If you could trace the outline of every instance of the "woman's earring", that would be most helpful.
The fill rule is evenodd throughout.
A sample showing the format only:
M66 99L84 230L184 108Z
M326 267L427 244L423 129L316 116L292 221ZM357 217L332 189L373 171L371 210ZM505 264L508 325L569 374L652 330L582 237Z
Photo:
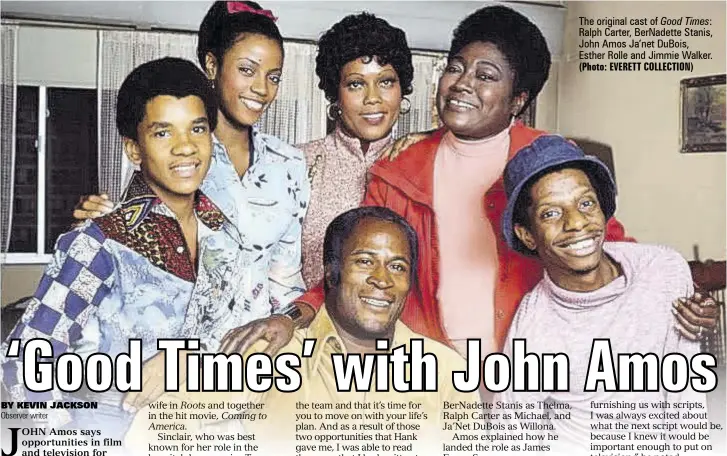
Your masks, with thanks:
M404 96L400 105L400 113L401 115L405 115L409 113L411 109L411 103L409 99L405 97Z
M338 106L337 104L333 103L327 108L327 115L328 119L332 121L336 121L341 115L341 110Z

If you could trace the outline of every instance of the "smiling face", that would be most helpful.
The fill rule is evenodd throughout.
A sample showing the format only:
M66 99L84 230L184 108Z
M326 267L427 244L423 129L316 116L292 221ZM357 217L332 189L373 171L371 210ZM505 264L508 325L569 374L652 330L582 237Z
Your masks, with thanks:
M371 142L384 138L390 133L399 115L399 110L402 99L402 93L398 75L393 66L389 64L381 66L375 58L367 58L363 57L349 62L342 68L338 93L338 104L341 111L341 121L346 132L353 137L366 141Z
M191 197L199 187L209 168L212 148L212 139L204 103L198 96L189 96L182 98L166 95L161 95L153 98L147 102L144 116L137 127L137 140L124 139L126 152L130 160L141 167L142 174L149 185L163 201Z
M512 117L518 113L528 97L524 94L513 97L514 72L504 56L494 44L487 42L472 42L449 59L446 69L439 81L437 96L437 109L442 122L460 139L481 139L495 135L508 127Z
M515 230L517 236L528 248L536 250L548 273L558 284L560 278L569 276L578 277L594 271L601 266L605 258L602 247L604 241L606 220L597 198L597 194L586 173L579 169L568 168L544 175L531 187L530 194L532 203L527 210L531 227L527 228L521 225L516 225Z
M247 127L257 122L267 107L276 97L282 73L283 57L282 49L277 41L263 35L251 33L242 35L225 53L220 67L216 58L208 52L206 66L208 77L215 80L215 85L220 101L220 108L225 120L238 127Z
M339 284L329 291L334 294L333 304L326 307L332 318L342 331L359 340L367 340L392 336L395 323L401 313L410 288L411 274L411 254L406 233L398 224L374 218L365 218L358 223L344 243L341 255L340 278Z

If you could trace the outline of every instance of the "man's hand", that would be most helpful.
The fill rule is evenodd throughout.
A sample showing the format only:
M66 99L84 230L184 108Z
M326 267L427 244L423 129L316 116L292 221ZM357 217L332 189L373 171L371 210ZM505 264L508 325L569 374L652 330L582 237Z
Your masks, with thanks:
M109 198L107 194L101 194L99 195L89 195L80 197L78 202L74 209L73 216L76 220L82 221L89 219L96 218L107 214L113 210L114 204Z
M706 293L697 292L690 298L680 298L672 304L674 308L673 312L677 320L676 325L677 330L686 338L693 341L700 341L704 339L715 331L718 323L719 310L715 301Z
M434 130L420 133L410 133L405 136L398 139L390 146L382 152L380 158L387 158L391 161L395 160L403 151L412 145L428 137Z
M283 347L289 343L292 338L294 330L294 323L292 319L283 315L272 315L265 318L253 321L243 326L233 329L226 334L221 343L220 351L227 354L238 353L244 355L254 343L262 339L268 342L268 346L263 352L272 357Z
M122 406L124 410L134 413L144 407L158 399L165 391L165 352L161 352L156 355L145 362L142 367L142 387L140 392L130 392L125 395ZM186 351L179 351L179 362L178 366L179 378L179 387L183 386L186 382Z

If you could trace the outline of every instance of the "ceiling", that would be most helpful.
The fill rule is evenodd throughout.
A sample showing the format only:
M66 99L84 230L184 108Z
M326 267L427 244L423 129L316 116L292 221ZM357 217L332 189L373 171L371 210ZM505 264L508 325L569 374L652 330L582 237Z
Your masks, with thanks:
M326 29L346 15L364 10L383 17L391 23L405 30L411 47L421 49L446 50L449 46L451 32L461 19L478 8L496 2L468 1L370 1L365 3L354 1L263 1L263 6L271 10L279 17L278 24L285 38L316 40ZM205 1L2 1L2 17L86 23L96 25L121 26L131 26L143 29L152 29L156 28L195 31L212 1ZM562 47L562 33L565 16L563 2L538 3L503 2L531 18L542 29L554 56L559 55Z

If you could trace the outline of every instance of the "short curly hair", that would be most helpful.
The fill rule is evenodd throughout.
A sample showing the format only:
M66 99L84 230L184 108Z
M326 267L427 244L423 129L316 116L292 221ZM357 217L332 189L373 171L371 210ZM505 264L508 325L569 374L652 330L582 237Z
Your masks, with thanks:
M405 232L410 252L410 277L412 290L418 289L418 279L419 247L417 233L405 218L388 208L376 206L365 206L352 209L340 214L328 225L324 236L323 251L323 261L326 269L331 275L323 282L324 290L327 294L333 287L337 287L341 281L341 271L344 262L343 253L344 244L351 236L354 230L362 220L373 219L390 222L399 226Z
M283 50L283 38L277 26L273 20L265 15L246 12L229 13L227 7L227 1L216 1L208 11L201 24L198 33L197 57L202 68L206 68L205 62L207 53L211 52L220 64L226 51L234 45L240 34L247 33L263 35L279 43L281 50ZM258 3L250 1L241 2L255 10L264 10Z
M341 70L349 62L362 57L376 57L377 62L381 65L391 64L399 78L403 96L412 93L413 67L411 54L404 31L391 25L386 21L368 13L347 16L327 30L318 41L318 52L316 58L316 73L319 78L319 88L323 90L327 99L333 103L337 101Z
M449 53L450 58L457 54L465 47L474 42L493 43L503 55L515 73L513 88L513 96L524 92L528 94L528 98L518 115L525 110L542 89L548 78L551 62L551 55L546 41L539 28L523 15L509 8L498 5L479 9L464 19L457 27L454 32Z
M190 96L198 96L204 103L208 121L211 130L215 129L217 122L218 105L217 97L204 74L195 64L188 60L171 57L166 57L145 63L135 68L124 80L118 92L116 110L116 122L118 131L121 136L138 141L137 128L142 121L146 113L146 106L149 101L158 96L167 95L179 98Z

